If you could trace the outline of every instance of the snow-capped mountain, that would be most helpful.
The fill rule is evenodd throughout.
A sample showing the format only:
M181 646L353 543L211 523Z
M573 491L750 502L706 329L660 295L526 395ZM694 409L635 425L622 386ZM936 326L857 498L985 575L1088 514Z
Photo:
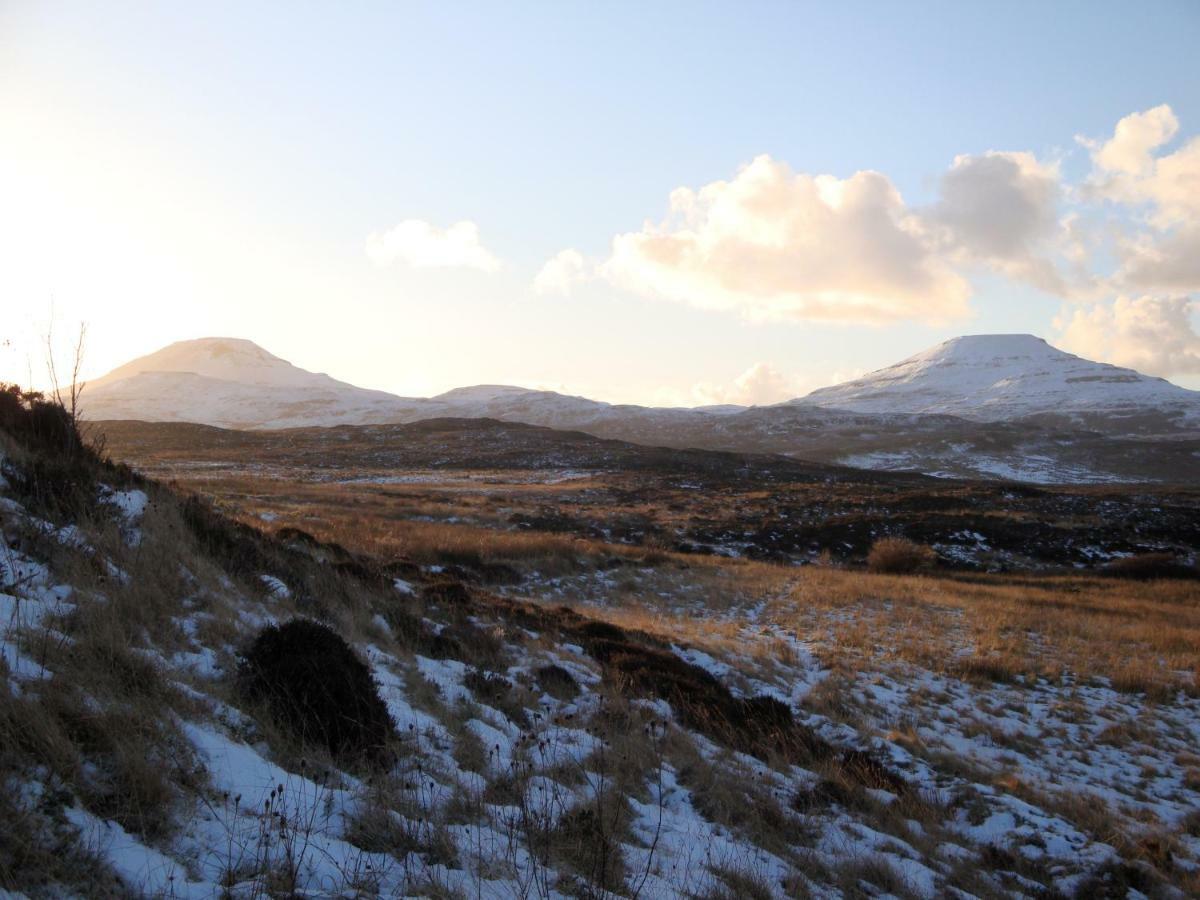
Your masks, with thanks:
M688 409L616 405L553 392L498 385L465 386L431 398L408 398L362 388L296 367L248 341L219 338L180 342L124 365L86 387L83 414L94 420L184 421L230 428L255 429L402 423L435 418L488 418L572 430L650 445L775 453L871 468L906 469L966 477L1002 477L1036 481L1154 480L1200 481L1200 395L1159 379L1067 354L1028 334L959 337L881 371L774 406Z
M1147 416L1157 415L1166 429L1200 430L1200 395L1159 378L1143 375L1133 370L1087 360L1055 348L1031 334L960 336L891 366L841 384L818 390L791 403L867 413L893 412L952 415L971 420L994 422L1041 416L1067 417L1076 425L1111 432L1144 432Z
M143 373L181 373L251 385L327 390L359 390L351 385L336 380L327 375L309 372L271 354L253 342L245 339L213 337L177 342L119 367L91 383L93 392Z
M85 386L84 414L93 420L134 419L149 421L184 421L230 428L267 429L348 424L387 424L443 417L494 418L559 428L585 428L605 421L647 418L663 425L687 418L738 411L740 407L703 411L622 406L554 392L499 385L480 385L455 389L431 398L406 398L385 392L366 389L297 367L245 339L206 338L176 343L120 367Z
M84 414L91 419L136 419L148 421L186 421L232 428L279 428L350 423L360 424L399 421L411 413L411 405L428 401L409 401L386 392L360 388L324 374L309 372L273 355L249 340L226 338L207 338L178 342L126 364L85 386Z

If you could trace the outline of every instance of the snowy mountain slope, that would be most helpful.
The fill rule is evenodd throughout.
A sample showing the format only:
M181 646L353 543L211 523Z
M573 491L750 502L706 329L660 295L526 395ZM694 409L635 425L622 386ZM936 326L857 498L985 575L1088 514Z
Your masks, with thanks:
M176 343L124 365L85 386L84 413L90 419L136 418L151 421L188 421L238 428L280 428L304 426L397 421L411 415L414 408L427 401L410 401L382 391L365 389L296 367L244 339L207 338Z
M177 342L119 367L91 384L92 390L100 390L121 381L143 373L188 373L209 378L252 385L344 391L358 391L363 390L324 374L309 372L273 355L250 340L214 337ZM385 396L383 392L369 392Z
M1132 370L1088 360L1057 349L1036 336L1016 334L967 336L955 338L889 367L845 383L818 390L790 403L873 413L894 412L948 414L979 421L1010 421L1032 416L1076 417L1077 424L1094 427L1106 419L1104 431L1124 430L1121 423L1158 413L1161 427L1200 430L1200 394Z
M1200 395L1162 380L1072 356L1028 335L961 337L868 376L781 404L763 407L659 408L611 404L580 397L503 385L481 385L455 389L432 398L406 398L355 386L297 368L248 341L218 338L181 342L127 364L86 387L83 413L92 420L183 421L229 428L260 429L403 423L439 418L484 418L586 432L599 436L659 446L779 453L806 459L885 469L907 469L960 477L1009 477L1039 481L1200 481L1200 457L1193 446L1200 437Z
M85 415L92 420L135 419L150 421L184 421L233 428L282 428L347 424L385 424L446 417L491 418L562 428L589 427L605 421L645 418L668 425L687 418L715 416L737 411L740 407L721 407L713 411L617 406L580 397L503 385L482 385L455 389L432 398L405 398L381 391L365 389L293 366L249 341L222 337L179 342L120 367L86 386Z

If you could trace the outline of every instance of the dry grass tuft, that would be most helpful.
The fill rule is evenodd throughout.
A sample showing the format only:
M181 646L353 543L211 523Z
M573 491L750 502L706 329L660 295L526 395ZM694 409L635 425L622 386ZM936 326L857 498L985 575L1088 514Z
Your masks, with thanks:
M910 574L931 567L936 560L936 554L931 548L902 537L885 537L875 542L870 549L867 558L867 567L870 572L883 574Z

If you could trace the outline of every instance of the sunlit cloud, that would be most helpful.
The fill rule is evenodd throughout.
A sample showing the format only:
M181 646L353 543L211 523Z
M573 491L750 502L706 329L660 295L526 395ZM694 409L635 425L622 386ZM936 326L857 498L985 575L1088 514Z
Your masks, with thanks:
M1055 320L1059 333L1055 345L1081 356L1131 368L1149 374L1163 376L1200 373L1200 337L1193 327L1192 316L1197 310L1197 302L1187 297L1164 298L1143 296L1135 298L1118 297L1114 301L1070 309Z
M465 268L494 273L501 268L501 261L481 244L478 225L471 221L461 221L443 229L422 220L410 219L401 222L389 230L371 234L366 241L366 254L377 265L383 267L399 263L415 268Z
M1069 293L1068 285L1051 257L1060 241L1070 239L1059 220L1059 203L1062 192L1058 166L1039 161L1032 153L991 151L980 155L959 155L941 179L939 201L924 215L939 229L947 251L956 254L961 262L984 264L1017 280L1028 282L1047 292L1063 295Z
M731 181L716 181L697 189L681 187L671 193L669 218L659 224L645 223L640 230L617 235L602 272L613 282L634 292L711 309L734 311L755 320L817 320L876 323L909 319L940 323L965 316L970 287L939 253L922 220L908 208L887 176L866 170L844 179L793 172L787 165L763 154L741 169Z
M806 378L793 374L785 374L767 362L758 362L730 382L724 384L703 382L694 385L691 392L693 402L702 405L767 405L792 399L811 390L813 386Z
M775 404L801 397L816 389L858 377L865 373L859 369L835 372L823 377L795 372L784 372L771 363L760 361L751 366L731 381L723 383L701 382L692 385L685 402L677 401L676 405L690 405L709 406L720 405L759 406Z
M533 280L533 288L536 293L543 295L565 295L570 293L574 287L588 280L592 276L588 265L581 253L572 247L561 251L545 263Z
M1171 140L1179 130L1179 123L1170 106L1164 104L1142 112L1129 114L1118 121L1112 137L1103 142L1077 135L1077 141L1091 150L1093 160L1099 170L1103 172L1134 176L1143 176L1149 174L1155 163L1151 152Z
M1163 105L1124 117L1117 123L1112 137L1105 141L1078 139L1092 151L1093 171L1084 190L1087 198L1145 209L1144 226L1124 235L1116 247L1122 263L1113 280L1118 287L1129 290L1180 292L1200 290L1200 137L1193 137L1171 153L1158 152L1178 134L1180 125L1170 106Z

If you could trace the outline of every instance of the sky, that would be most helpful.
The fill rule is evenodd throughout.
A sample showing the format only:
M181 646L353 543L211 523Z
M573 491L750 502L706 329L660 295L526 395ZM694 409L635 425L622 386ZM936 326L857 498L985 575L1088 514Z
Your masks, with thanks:
M890 364L957 334L1030 332L1087 357L1129 366L1200 390L1200 198L1200 2L974 3L224 3L184 4L0 0L0 380L45 384L45 334L63 358L80 323L87 323L84 375L91 378L174 341L215 335L248 338L297 365L367 387L420 396L480 382L544 387L611 401L682 405L774 402Z

